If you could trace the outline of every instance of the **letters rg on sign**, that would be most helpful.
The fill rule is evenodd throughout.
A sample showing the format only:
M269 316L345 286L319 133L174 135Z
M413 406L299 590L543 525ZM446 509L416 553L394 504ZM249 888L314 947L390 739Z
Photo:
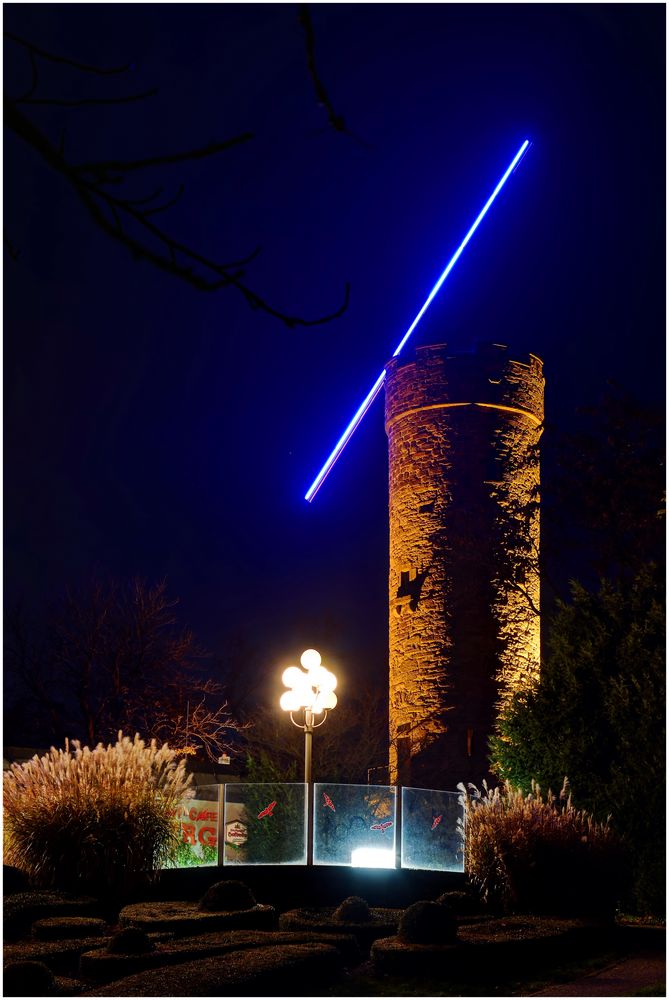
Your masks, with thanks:
M179 819L183 842L194 846L198 844L208 847L216 847L218 838L218 807L216 802L200 800L191 800L182 805Z

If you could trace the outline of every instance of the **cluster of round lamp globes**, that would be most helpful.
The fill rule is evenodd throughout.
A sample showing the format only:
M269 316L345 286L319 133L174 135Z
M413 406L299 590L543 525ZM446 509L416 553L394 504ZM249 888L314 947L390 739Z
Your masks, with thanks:
M316 715L332 710L337 705L337 697L334 692L337 684L336 676L322 665L320 652L313 649L307 649L302 654L300 660L303 670L295 666L288 667L282 674L283 684L289 689L281 695L280 704L282 709L291 713L303 709Z

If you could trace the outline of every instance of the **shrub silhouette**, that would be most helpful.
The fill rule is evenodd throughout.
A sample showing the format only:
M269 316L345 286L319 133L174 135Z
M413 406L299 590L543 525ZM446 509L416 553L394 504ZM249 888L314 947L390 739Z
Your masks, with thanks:
M128 927L122 929L113 935L107 946L107 952L113 954L139 955L148 953L155 950L155 946L145 931L139 928Z
M250 909L256 905L256 900L250 889L242 881L228 880L216 883L209 888L199 902L198 910L208 912L231 911Z
M4 969L3 980L3 995L7 997L14 996L36 997L53 995L55 991L55 978L52 972L44 962L26 960L7 963Z
M343 900L333 913L333 920L344 922L363 923L368 922L373 918L367 901L360 897L354 896L350 896Z
M421 900L414 903L407 908L400 919L397 936L405 943L439 945L454 943L456 939L457 927L456 919L448 906L437 902Z
M480 898L477 893L460 890L451 890L445 892L438 897L436 901L437 903L448 906L457 916L468 916L477 914L482 911L482 904Z

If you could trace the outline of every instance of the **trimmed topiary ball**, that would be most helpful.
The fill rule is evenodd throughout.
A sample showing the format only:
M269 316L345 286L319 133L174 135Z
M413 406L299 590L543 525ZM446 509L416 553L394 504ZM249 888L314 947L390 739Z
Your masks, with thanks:
M3 995L7 997L15 996L30 997L48 996L56 993L55 976L45 963L38 961L25 960L10 962L5 966L3 977Z
M200 911L212 912L245 910L253 908L256 904L255 897L249 888L241 881L228 880L216 883L207 890L197 906Z
M455 917L448 906L436 902L423 900L414 903L407 908L400 919L397 936L405 943L438 945L443 944L450 944L456 941L457 925Z
M336 908L333 914L333 919L337 921L357 923L364 923L368 922L373 918L367 901L360 897L356 896L350 896L343 900L341 904Z
M439 904L448 906L457 916L469 916L481 913L483 909L483 905L478 895L472 891L465 891L455 890L445 892L438 897L436 901Z
M136 955L145 954L155 950L155 946L146 932L139 928L128 927L120 930L112 937L107 946L107 952L113 954Z

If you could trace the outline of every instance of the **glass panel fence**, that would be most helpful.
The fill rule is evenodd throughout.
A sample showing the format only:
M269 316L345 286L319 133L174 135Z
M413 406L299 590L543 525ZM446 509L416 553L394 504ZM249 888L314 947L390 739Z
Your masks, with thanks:
M314 845L313 856L314 864L395 868L395 832L396 788L387 786L361 785L341 785L315 783L314 788Z
M182 800L175 814L175 821L178 827L179 843L175 863L169 867L183 868L218 865L219 812L219 785L207 785L193 788L193 795Z
M404 787L402 792L401 868L456 872L464 872L464 809L459 800L459 794L454 792Z
M232 783L195 786L190 797L183 800L174 815L180 837L176 860L171 867L182 868L219 865L260 864L302 865L307 863L307 785L300 783ZM315 783L314 792L313 864L361 867L396 867L396 788L392 786ZM457 792L414 788L401 788L401 868L454 872L464 872L464 810Z
M248 864L283 864L294 865L307 864L307 785L300 783L233 783L225 785L224 836L223 865Z

